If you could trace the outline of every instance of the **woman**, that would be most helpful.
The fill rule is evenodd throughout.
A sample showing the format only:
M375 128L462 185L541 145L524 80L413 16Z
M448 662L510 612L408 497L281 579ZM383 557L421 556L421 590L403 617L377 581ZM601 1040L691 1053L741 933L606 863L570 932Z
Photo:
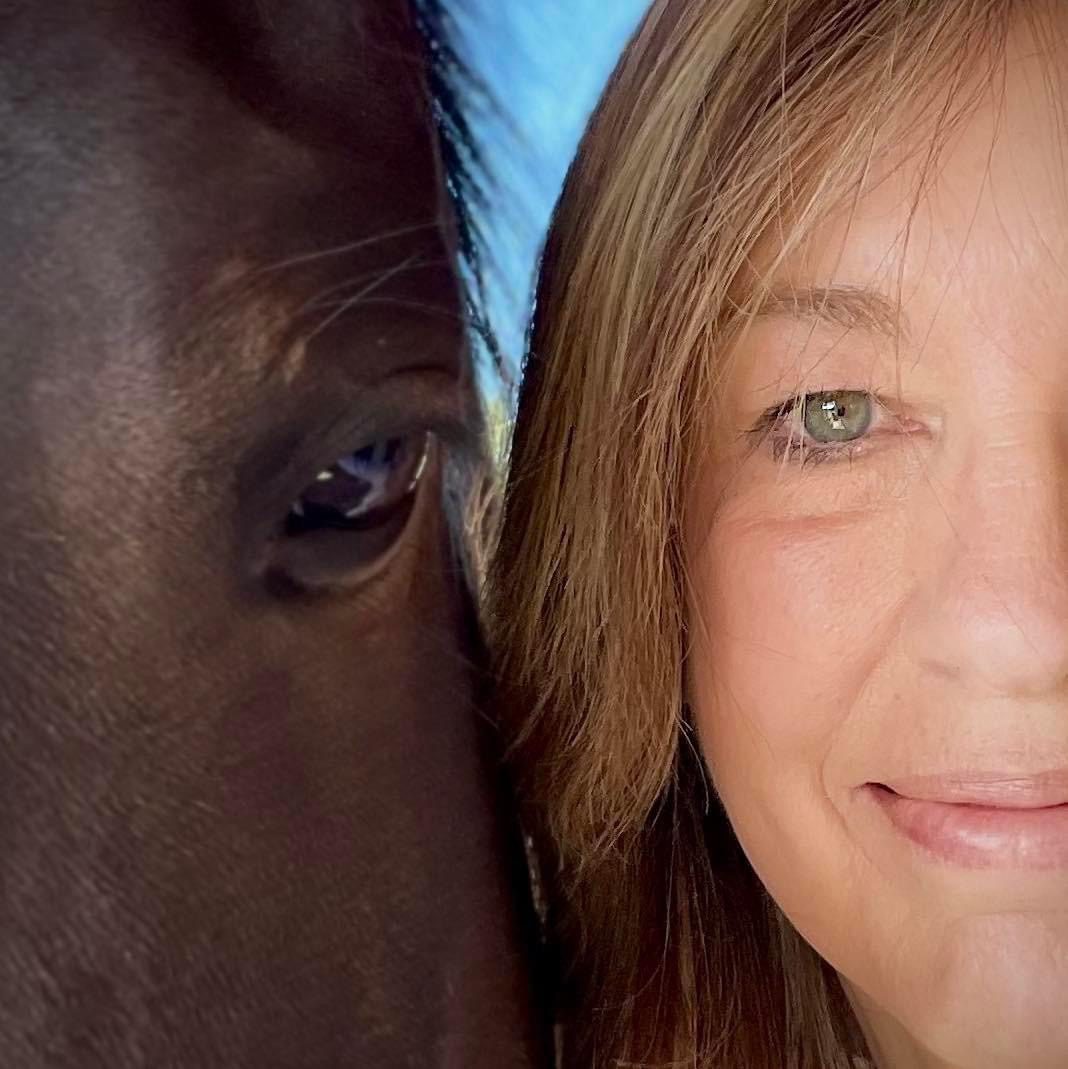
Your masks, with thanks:
M657 0L619 65L570 174L546 249L493 588L505 718L544 870L551 930L561 960L563 1060L567 1066L1042 1068L1068 1066L1068 309L1061 295L1068 264L1068 187L1064 179L1068 8L1009 0Z

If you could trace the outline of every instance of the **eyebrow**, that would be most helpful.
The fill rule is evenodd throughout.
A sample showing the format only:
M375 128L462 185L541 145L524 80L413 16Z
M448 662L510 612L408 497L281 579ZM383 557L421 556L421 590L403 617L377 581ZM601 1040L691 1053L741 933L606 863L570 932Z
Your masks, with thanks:
M894 339L899 339L908 335L907 323L898 303L878 291L865 287L837 286L823 287L794 286L772 288L759 303L754 317L785 316L801 319L815 319L848 329L858 328Z

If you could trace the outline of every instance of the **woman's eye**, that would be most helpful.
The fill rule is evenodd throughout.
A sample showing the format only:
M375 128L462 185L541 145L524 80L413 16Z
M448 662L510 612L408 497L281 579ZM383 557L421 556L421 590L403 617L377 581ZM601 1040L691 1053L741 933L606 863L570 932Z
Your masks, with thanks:
M801 405L804 429L810 440L821 444L852 441L864 435L871 426L874 412L873 400L868 393L860 391L831 391L810 394L803 397Z
M429 434L422 433L407 436L377 439L337 459L332 465L323 469L293 504L286 520L286 534L295 535L324 529L359 530L378 526L394 518L398 510L407 505L425 466L429 447Z
M774 459L796 458L803 464L852 455L873 426L880 405L871 393L858 390L834 390L814 392L798 396L766 412L757 429L770 438Z

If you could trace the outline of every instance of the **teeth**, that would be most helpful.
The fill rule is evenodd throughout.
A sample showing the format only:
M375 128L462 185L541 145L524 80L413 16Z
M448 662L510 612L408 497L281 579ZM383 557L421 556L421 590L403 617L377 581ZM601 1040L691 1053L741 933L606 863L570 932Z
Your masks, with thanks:
M297 516L303 518L305 514L303 505L298 499L291 507L291 512Z
M353 460L351 454L337 461L336 466L349 475L358 478L361 474Z

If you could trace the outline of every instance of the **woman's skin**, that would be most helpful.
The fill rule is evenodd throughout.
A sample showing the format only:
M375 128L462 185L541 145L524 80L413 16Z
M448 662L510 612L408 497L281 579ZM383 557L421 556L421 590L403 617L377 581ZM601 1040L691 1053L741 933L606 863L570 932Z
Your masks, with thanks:
M888 141L857 201L820 225L803 251L772 267L774 244L762 250L781 300L771 301L739 346L729 388L729 421L691 502L692 625L688 693L713 781L751 863L796 928L839 971L881 1065L898 1069L1061 1069L1068 1064L1068 299L1067 89L1057 75L1068 68L1068 19L1060 18L1055 42L1038 46L1022 25L1012 34L1004 77L953 132L919 196L924 159L917 117L903 117L912 142ZM812 400L805 444L800 411L765 418L800 393L859 390ZM818 443L838 438L837 453L820 454ZM818 404L839 405L825 418Z

